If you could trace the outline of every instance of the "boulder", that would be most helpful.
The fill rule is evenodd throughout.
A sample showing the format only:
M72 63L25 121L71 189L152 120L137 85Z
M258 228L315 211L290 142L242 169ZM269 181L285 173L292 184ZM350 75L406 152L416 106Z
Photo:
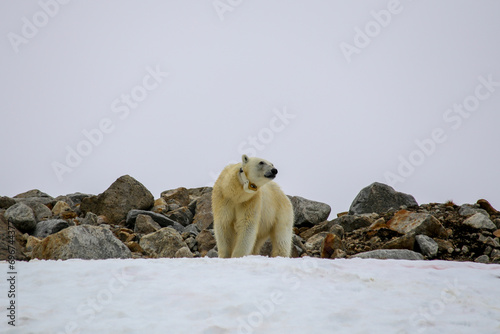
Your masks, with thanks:
M349 210L349 214L379 213L384 213L393 210L398 210L403 206L410 207L418 205L413 196L399 192L397 192L391 187L381 183L375 182L361 190L355 198L352 203Z
M161 198L165 201L167 205L175 204L179 207L184 207L189 205L190 201L189 192L186 188L182 187L176 189L164 191L161 194Z
M36 221L38 222L45 219L53 217L52 216L52 211L44 204L39 202L31 201L27 201L25 202L21 202L27 205L32 209L35 216Z
M138 214L135 221L134 231L135 233L146 234L153 233L161 229L161 226L156 222L148 215L142 214Z
M345 232L351 232L357 229L367 227L371 225L375 220L376 215L370 214L365 214L361 215L344 215L340 217L333 220L333 223L342 226Z
M47 220L38 222L34 231L33 236L39 239L43 239L48 236L52 234L56 233L64 229L69 227L70 225L67 221L60 219L50 219L52 220Z
M187 226L193 222L193 215L192 213L187 206L184 206L172 211L165 213L165 216L179 223L183 226Z
M193 220L193 224L195 224L200 231L207 229L213 228L213 224L212 201L212 192L207 192L202 195L196 200L196 205L195 214Z
M404 249L381 249L360 253L353 256L354 258L371 259L391 259L412 260L424 260L423 256L419 253L410 250Z
M140 241L139 244L145 252L145 253L154 258L173 258L178 250L184 247L187 247L186 243L183 240L181 235L174 229L170 227L165 227L153 233L143 236Z
M493 231L497 228L495 224L486 216L482 213L476 213L471 216L463 221L463 224L471 227L477 229L484 229Z
M35 189L13 196L17 203L22 202L38 202L47 205L51 206L55 203L55 199L49 195L37 189Z
M131 229L135 229L136 220L139 214L146 215L150 217L158 224L162 227L171 227L175 229L180 232L182 232L184 228L182 225L161 214L155 213L151 211L141 210L132 210L128 212L126 219L126 226Z
M446 238L448 236L446 230L437 218L427 213L422 213L412 212L405 210L400 210L394 214L393 218L387 222L387 227L402 234L413 233L416 235L423 234L432 237Z
M78 259L98 259L121 258L130 258L131 254L130 250L121 241L117 239L109 229L97 226L83 225L66 228L59 232L48 236L33 248L32 255L33 258L43 259L62 260L77 258Z
M177 258L193 258L194 256L194 255L190 250L188 247L182 247L176 252L174 257Z
M323 244L325 237L330 233L326 232L321 232L309 238L304 245L305 248L309 254L318 253L320 252L321 246Z
M98 216L95 214L91 212L87 212L84 219L82 220L81 224L83 225L87 225L98 226L99 224Z
M5 214L5 218L13 224L19 231L23 233L27 233L31 234L35 230L36 224L36 218L34 213L32 209L27 205L23 203L17 203L6 210Z
M124 175L119 178L105 191L97 196L83 198L80 208L83 213L92 212L98 215L106 215L110 224L117 224L126 218L129 211L135 209L146 210L152 207L154 203L154 197L141 183L128 175Z
M15 204L16 204L16 200L12 198L5 196L1 196L0 199L0 209L7 209Z
M489 218L489 213L485 210L479 207L479 205L464 204L459 207L459 211L458 211L461 216L469 217L476 214L476 213L480 213L484 215Z
M337 257L340 253L339 251L344 251L344 247L343 243L341 239L338 235L332 233L328 233L325 237L322 244L321 249L321 258L333 258Z
M211 232L207 230L203 230L197 235L195 239L197 242L198 247L198 251L199 251L201 256L204 257L208 252L210 250L215 247L216 243L216 241L214 237Z
M306 199L302 197L296 196L288 196L293 206L294 216L294 226L300 227L303 226L313 226L321 223L325 221L329 216L331 211L331 207L327 204Z
M431 238L425 235L417 235L415 238L416 241L421 253L425 256L431 259L437 256L439 248L438 244Z
M6 217L5 219L4 214L0 209L0 231L2 231L0 234L0 261L7 261L10 256L17 260L27 260L28 258L23 251L23 246L26 242L23 236L16 228L11 225L10 229ZM14 252L12 255L12 251Z

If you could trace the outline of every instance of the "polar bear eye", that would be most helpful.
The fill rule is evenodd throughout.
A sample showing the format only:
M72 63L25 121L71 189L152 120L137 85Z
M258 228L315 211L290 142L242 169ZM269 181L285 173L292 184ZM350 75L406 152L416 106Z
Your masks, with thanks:
M258 163L260 164L258 165L264 165L264 162L262 161Z

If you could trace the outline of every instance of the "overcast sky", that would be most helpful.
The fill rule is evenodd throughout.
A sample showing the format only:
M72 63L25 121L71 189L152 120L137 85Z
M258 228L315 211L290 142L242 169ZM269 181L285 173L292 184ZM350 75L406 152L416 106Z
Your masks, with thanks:
M273 162L280 172L276 180L286 193L324 202L332 206L332 216L347 209L359 190L375 181L391 184L396 190L412 194L419 203L440 202L472 203L483 197L500 210L500 1L305 1L232 0L176 1L70 1L0 1L0 87L2 114L0 126L1 156L0 195L12 196L35 187L53 196L76 192L99 194L120 176L128 173L146 186L158 198L161 191L182 186L190 188L213 184L218 173L229 162L240 161L242 153L259 156Z

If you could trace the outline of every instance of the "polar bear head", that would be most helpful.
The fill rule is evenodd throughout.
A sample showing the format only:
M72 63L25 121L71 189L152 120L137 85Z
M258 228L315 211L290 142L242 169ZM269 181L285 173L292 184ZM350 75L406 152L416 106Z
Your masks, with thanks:
M271 162L260 158L254 157L249 157L246 155L242 155L242 163L241 167L240 172L241 177L244 182L248 181L248 185L244 186L245 191L249 192L258 190L258 188L264 185L275 178L278 171Z

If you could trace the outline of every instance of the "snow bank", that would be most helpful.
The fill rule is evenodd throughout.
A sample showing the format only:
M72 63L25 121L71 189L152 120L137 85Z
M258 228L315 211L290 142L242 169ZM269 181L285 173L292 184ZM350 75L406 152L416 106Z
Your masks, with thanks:
M15 329L8 325L4 314L0 329L3 333L303 333L500 333L500 265L435 261L372 260L356 259L327 260L308 258L295 259L269 258L253 256L240 259L191 259L111 260L94 261L84 260L18 262L18 315ZM6 293L2 292L2 305L7 305ZM7 273L7 264L3 262L0 266Z

